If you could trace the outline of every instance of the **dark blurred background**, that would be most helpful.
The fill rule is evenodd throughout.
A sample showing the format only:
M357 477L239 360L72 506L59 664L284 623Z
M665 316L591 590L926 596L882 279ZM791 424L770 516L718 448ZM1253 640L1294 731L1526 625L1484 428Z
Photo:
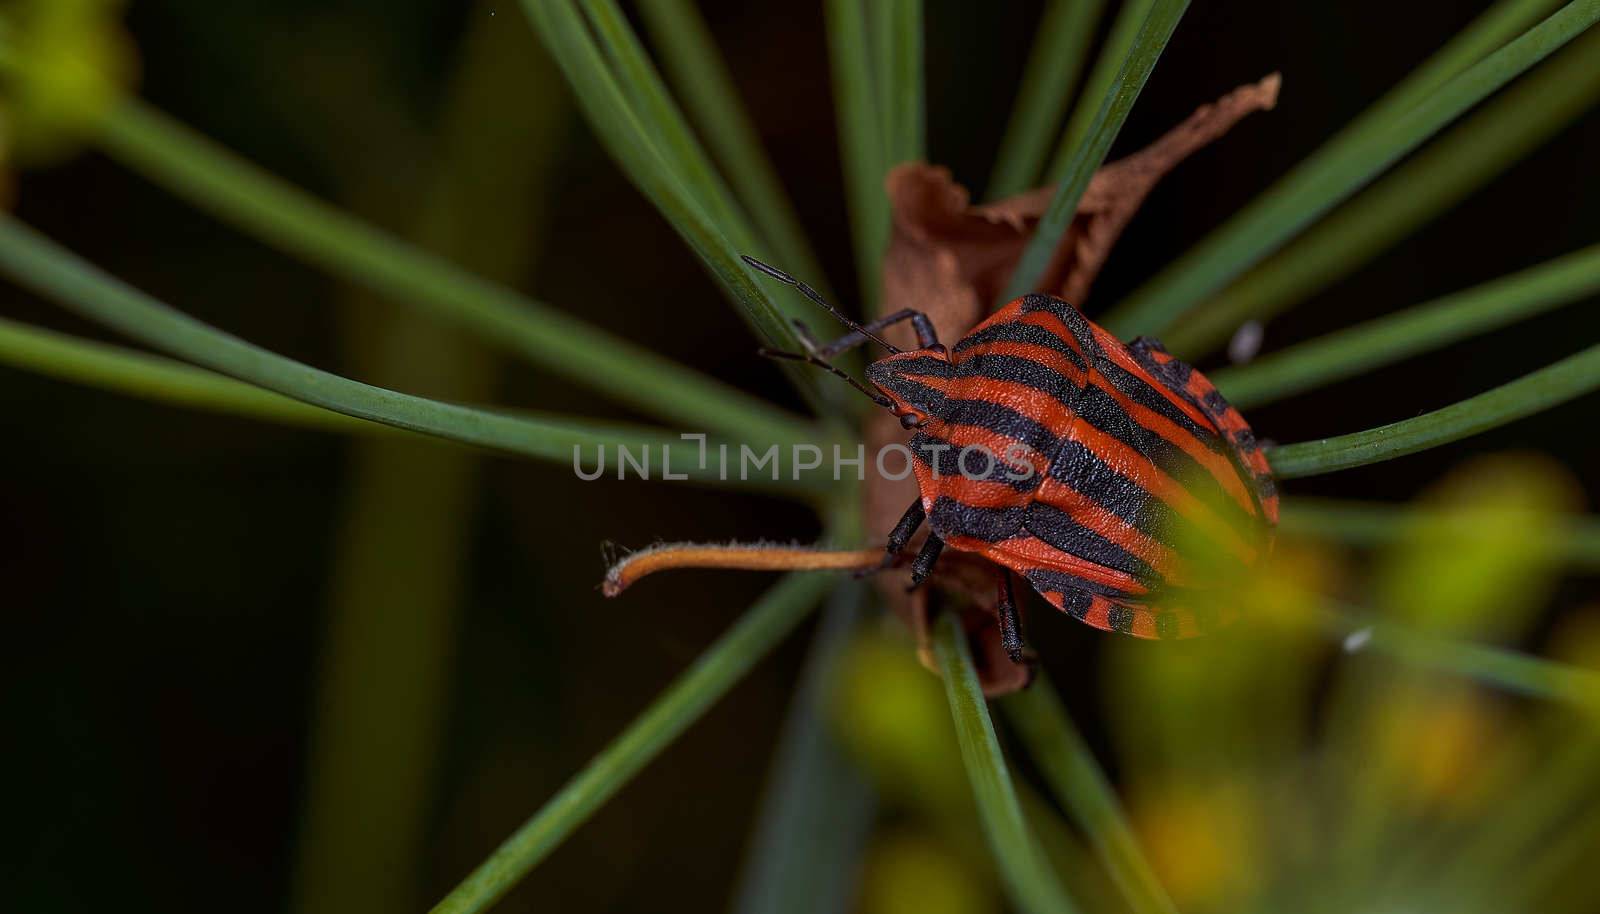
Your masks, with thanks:
M786 503L677 485L575 481L566 469L424 444L382 445L157 406L0 369L0 579L6 583L7 634L0 652L7 794L0 891L12 911L319 908L300 836L338 843L340 826L308 822L308 796L403 796L362 830L395 835L406 869L353 879L344 909L422 909L449 888L617 732L770 582L755 575L696 573L664 577L613 603L598 595L602 541L815 537L812 515ZM295 183L595 323L766 396L794 402L696 262L571 113L542 113L538 131L520 129L529 105L558 106L561 93L516 2L501 0L490 16L459 0L139 0L126 17L142 58L141 94L163 110ZM94 152L19 179L17 214L98 264L180 308L278 352L343 373L406 389L593 416L635 417L590 393L430 328L401 306L372 300L217 223ZM1115 301L1293 165L1488 4L1437 1L1218 2L1193 5L1112 154L1138 149L1203 103L1277 68L1284 73L1283 99L1180 167L1157 190L1119 245L1086 310ZM727 905L780 721L806 645L797 637L752 675L530 877L506 910L713 910ZM1600 120L1589 115L1424 231L1269 326L1269 348L1459 289L1600 240L1600 184L1592 180ZM820 5L717 2L701 4L836 288L853 288ZM1287 442L1367 428L1459 400L1573 352L1600 332L1595 308L1582 305L1251 415L1258 434ZM930 154L977 191L988 173L1039 13L1038 3L928 4ZM494 234L428 220L453 150L446 100L468 36L507 43L510 78L493 82L480 121L549 160L539 181L469 186ZM1290 484L1289 492L1398 501L1468 454L1518 448L1553 453L1600 494L1593 396L1488 435L1383 465ZM1035 623L1035 637L1093 732L1092 662L1100 633L1052 620ZM332 742L370 726L379 741L426 724L389 747L393 771L327 772L317 763ZM378 669L338 652L341 619L361 615L414 651ZM394 693L393 720L350 719L326 696L342 676ZM1 314L96 337L103 335L7 285ZM394 611L383 587L438 589L433 612ZM1575 581L1559 599L1570 605L1594 588Z

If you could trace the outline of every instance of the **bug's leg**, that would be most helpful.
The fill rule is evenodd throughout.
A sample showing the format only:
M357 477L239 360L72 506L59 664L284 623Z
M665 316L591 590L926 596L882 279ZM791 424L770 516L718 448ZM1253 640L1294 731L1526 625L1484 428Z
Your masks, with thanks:
M930 574L942 551L945 543L936 535L930 534L914 561L911 570L911 584L907 591L917 589Z
M891 567L916 531L925 520L925 511L920 497L910 505L888 536L884 558L876 570L881 571Z
M910 309L904 309L863 325L863 329L875 333L909 319L916 334L919 348L926 349L942 349L935 330L929 318L923 312ZM825 359L868 342L869 337L860 331L853 331L817 350L817 354Z
M997 610L1001 635L1001 643L1007 654L1014 663L1022 663L1025 645L1020 631L1020 622L1014 598L1010 570L1002 568L998 574L998 591Z
M1174 391L1184 396L1205 414L1223 433L1243 464L1255 477L1257 493L1264 513L1271 523L1276 524L1278 520L1278 495L1272 470L1259 444L1244 418L1223 396L1202 373L1170 355L1159 341L1141 336L1129 344L1129 349L1143 366Z

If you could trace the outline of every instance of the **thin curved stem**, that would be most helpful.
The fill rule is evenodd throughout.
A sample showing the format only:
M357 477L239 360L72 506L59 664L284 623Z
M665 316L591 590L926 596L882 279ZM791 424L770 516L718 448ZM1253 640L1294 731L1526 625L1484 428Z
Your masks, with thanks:
M1104 0L1051 0L1042 18L1023 75L1020 91L1001 142L999 154L985 193L992 200L1019 193L1036 185L1040 172L1084 68L1084 58L1104 5Z
M427 311L581 385L591 387L656 416L731 435L757 429L762 437L800 439L806 434L803 420L780 412L764 402L660 356L645 347L619 339L565 313L478 278L459 267L383 233L259 169L154 110L134 101L114 111L103 124L98 143L114 158L210 214L298 258L379 293Z
M1034 235L1029 241L1006 287L1003 299L1010 300L1034 290L1054 255L1061 239L1077 211L1079 202L1092 177L1102 164L1182 16L1188 8L1189 0L1156 0L1133 42L1117 76L1103 100L1084 142L1078 146Z
M1450 406L1423 415L1362 432L1314 441L1276 447L1267 452L1276 476L1288 478L1322 474L1388 460L1465 438L1555 406L1600 387L1600 345L1596 345L1519 379Z
M1027 826L976 675L966 638L954 616L948 613L939 619L935 632L934 649L941 670L966 769L971 782L986 835L1008 893L1020 909L1035 914L1070 914L1078 910L1049 866Z
M637 5L666 68L684 103L727 175L747 214L789 272L805 276L816 287L826 289L820 264L774 167L764 151L757 130L740 99L737 87L696 5L688 0L646 0Z
M833 89L839 130L841 162L845 178L859 286L865 314L876 313L881 295L880 264L889 231L890 217L887 196L883 183L887 168L870 55L864 10L859 0L825 0L825 11Z
M620 425L568 421L536 420L412 396L341 377L257 347L182 313L108 275L9 216L0 216L0 270L22 285L72 311L171 354L304 402L351 416L443 438L545 460L575 461L578 449L636 447L661 455L691 478L715 479L715 468L698 468L699 449L668 433L631 431ZM825 480L760 480L761 487L799 491L828 489Z
M1246 320L1271 318L1357 269L1468 196L1593 108L1600 95L1600 68L1594 65L1600 50L1600 30L1591 30L1423 149L1202 304L1188 312L1161 335L1168 346L1193 358L1221 346Z
M157 355L0 319L0 363L65 381L117 392L144 399L203 411L331 431L362 433L394 433L391 427L320 408L202 368Z
M1572 0L1555 14L1452 79L1399 116L1381 117L1334 138L1112 311L1104 323L1121 337L1164 330L1172 321L1282 245L1466 111L1566 44L1600 19L1600 0Z
M1155 0L1122 0L1115 18L1073 109L1051 162L1045 173L1045 181L1058 184L1065 177L1075 155L1094 122L1104 99L1110 91Z
M1175 907L1144 854L1125 817L1114 790L1066 710L1052 684L1043 674L1028 688L1001 700L1004 712L1057 797L1083 831L1134 914L1176 914Z
M1511 275L1263 356L1248 365L1226 368L1213 373L1210 378L1234 405L1243 409L1266 404L1454 343L1585 298L1600 290L1600 244Z
M786 578L768 592L723 635L702 653L692 666L655 699L647 709L489 857L432 909L433 914L464 914L486 910L515 885L714 704L803 620L833 583L822 575L795 575Z

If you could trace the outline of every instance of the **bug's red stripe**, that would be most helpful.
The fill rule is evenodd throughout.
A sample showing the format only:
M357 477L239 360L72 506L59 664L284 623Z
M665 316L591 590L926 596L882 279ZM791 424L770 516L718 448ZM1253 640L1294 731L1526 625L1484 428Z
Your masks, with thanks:
M1029 360L1044 366L1081 385L1084 377L1084 370L1059 352L1040 345L1008 340L997 340L976 345L963 350L959 355L962 360L975 356L988 355L1012 356Z
M1116 401L1133 421L1184 452L1204 469L1222 488L1226 494L1248 514L1255 514L1255 501L1232 462L1187 431L1180 428L1170 420L1134 400L1108 382L1096 376L1092 383Z
M1096 325L1092 325L1097 339L1100 343L1105 355L1120 368L1137 378L1163 396L1202 427L1214 425L1201 409L1179 397L1171 396L1166 386L1159 381L1136 360L1123 344L1108 332Z
M1195 525L1210 538L1220 543L1239 560L1250 563L1256 557L1256 550L1229 524L1223 520L1179 482L1161 470L1123 442L1086 424L1080 423L1073 428L1071 437L1081 443L1103 462L1114 467L1146 491L1169 506L1178 514Z
M964 536L946 537L948 547L985 555L1021 574L1042 566L1049 567L1104 587L1135 595L1146 593L1148 589L1133 576L1057 550L1033 536L1025 535L995 543Z
M1096 531L1116 545L1150 565L1169 583L1187 583L1187 574L1178 563L1172 550L1106 509L1091 498L1053 479L1042 484L1035 496L1037 500L1065 512L1080 523Z

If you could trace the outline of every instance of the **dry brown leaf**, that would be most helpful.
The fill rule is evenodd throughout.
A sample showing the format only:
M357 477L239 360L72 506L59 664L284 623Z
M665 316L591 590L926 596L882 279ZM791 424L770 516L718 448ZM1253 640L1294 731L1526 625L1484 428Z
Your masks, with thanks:
M909 308L925 312L947 344L961 337L984 317L999 296L1055 191L1050 185L986 205L972 206L968 190L955 183L948 169L923 163L908 163L891 170L886 182L892 210L892 232L883 263L883 313ZM1149 147L1101 168L1092 178L1038 288L1080 305L1120 235L1159 180L1194 152L1218 138L1249 113L1274 108L1281 80L1276 72L1200 108ZM946 553L929 584L911 594L904 593L903 582L891 574L881 580L886 599L916 633L924 661L932 665L928 646L930 600L960 600L986 694L995 695L1019 689L1031 679L1031 669L1010 662L1000 645L991 570L976 576L968 565L982 560ZM872 475L864 492L868 534L883 537L918 494L914 478L896 481ZM904 442L908 436L893 415L879 414L870 419L866 432L869 448ZM888 339L902 347L915 345L909 327L892 328Z

